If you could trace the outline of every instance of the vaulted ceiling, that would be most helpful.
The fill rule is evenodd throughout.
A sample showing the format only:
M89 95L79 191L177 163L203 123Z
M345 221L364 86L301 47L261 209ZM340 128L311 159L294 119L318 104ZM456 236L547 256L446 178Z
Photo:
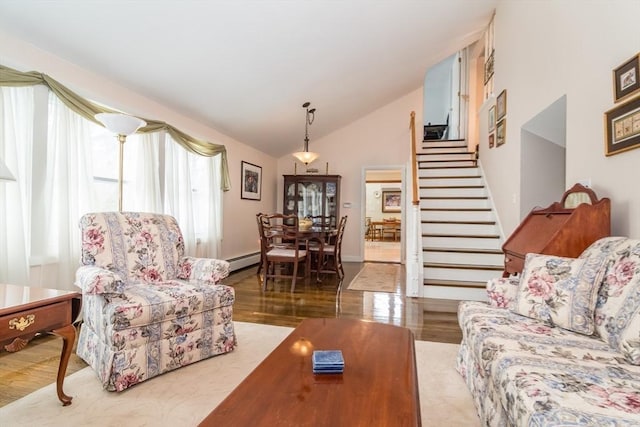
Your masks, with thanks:
M154 0L0 0L0 29L5 32L194 118L238 140L273 156L280 156L302 148L305 114L301 104L308 100L317 111L310 137L313 141L422 86L426 69L480 37L490 19L497 0Z

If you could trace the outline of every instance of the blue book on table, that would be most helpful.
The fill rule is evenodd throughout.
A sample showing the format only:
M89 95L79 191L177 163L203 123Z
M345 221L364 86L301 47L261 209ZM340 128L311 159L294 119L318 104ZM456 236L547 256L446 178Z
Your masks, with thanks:
M323 370L330 369L334 370L338 369L341 370L344 366L344 361L342 353L340 350L318 350L313 352L312 359L313 366L314 370Z

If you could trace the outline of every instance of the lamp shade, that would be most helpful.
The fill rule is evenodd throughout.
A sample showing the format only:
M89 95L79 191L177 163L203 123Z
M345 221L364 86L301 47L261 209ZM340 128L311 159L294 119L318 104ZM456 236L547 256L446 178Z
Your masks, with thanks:
M306 151L299 151L301 152L296 152L292 154L293 156L306 165L313 162L314 161L319 157L319 154L317 153Z
M103 124L110 131L116 134L128 136L136 132L140 127L147 126L145 121L135 117L118 113L100 113L95 115L95 118Z
M5 181L15 181L14 177L8 168L2 160L1 158L0 161L0 181L4 180Z

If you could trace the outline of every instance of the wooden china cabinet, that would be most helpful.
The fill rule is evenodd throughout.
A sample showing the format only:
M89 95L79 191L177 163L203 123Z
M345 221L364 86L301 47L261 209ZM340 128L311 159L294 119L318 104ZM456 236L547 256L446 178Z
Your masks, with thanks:
M295 214L300 218L311 217L331 217L331 227L337 227L339 218L340 185L341 175L284 175L284 183L283 213L288 215Z

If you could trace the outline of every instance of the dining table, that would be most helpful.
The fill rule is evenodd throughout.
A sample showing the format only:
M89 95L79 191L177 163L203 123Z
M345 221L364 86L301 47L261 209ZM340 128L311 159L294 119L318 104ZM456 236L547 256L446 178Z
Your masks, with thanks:
M372 240L377 236L379 236L381 241L385 240L384 239L384 232L386 231L390 233L393 233L394 241L398 239L400 235L401 221L399 220L383 220L381 221L371 221L370 224L374 232L372 234Z

